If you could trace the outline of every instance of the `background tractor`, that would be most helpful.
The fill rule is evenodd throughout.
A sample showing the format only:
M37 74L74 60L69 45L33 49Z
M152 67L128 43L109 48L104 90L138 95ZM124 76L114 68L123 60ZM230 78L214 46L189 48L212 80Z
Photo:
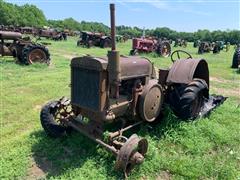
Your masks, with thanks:
M239 44L236 49L233 56L232 65L231 67L234 68L240 68L240 44Z
M95 46L103 48L111 47L111 37L107 36L105 36L101 33L95 33L84 31L81 32L81 37L79 41L78 39L77 46L81 46L81 45L89 48L93 46Z
M202 42L201 42L198 49L198 54L201 54L210 52L212 49L212 44L209 42L204 42L206 41Z
M50 55L48 49L44 46L43 45L32 42L29 38L22 38L22 34L20 33L14 32L0 31L0 42L1 40L0 47L0 52L1 56L11 56L15 57L17 61L23 64L29 65L37 62L40 63L45 63L49 64L50 62Z
M133 38L132 43L132 50L130 51L130 55L135 55L139 53L150 53L155 52L160 55L164 57L166 57L170 56L171 52L171 46L169 42L167 41L158 40L154 39L146 38Z
M141 138L135 134L128 137L123 133L128 130L139 125L156 121L162 111L164 106L169 105L174 112L179 118L186 119L193 119L202 115L202 110L207 107L208 111L215 106L214 98L209 98L209 72L207 62L203 59L193 59L190 54L187 59L180 59L179 51L172 53L178 55L178 60L174 60L172 55L173 65L168 69L160 69L156 73L154 66L148 59L135 56L131 57L121 56L119 51L116 49L115 28L115 7L112 3L110 6L111 14L111 31L112 49L108 53L107 57L100 58L98 57L86 56L73 58L71 62L71 101L64 97L59 100L51 101L42 107L40 117L41 123L43 128L48 135L54 137L60 137L65 135L72 129L76 130L105 148L116 156L116 160L115 169L123 171L127 175L134 166L143 162L148 149L148 143L145 138ZM205 106L206 102L209 105Z
M198 49L198 54L200 54L207 53L211 51L214 53L212 54L220 53L221 49L222 51L224 47L224 45L222 41L211 42L213 43L209 42L203 41L205 42L201 42Z
M187 41L183 39L176 39L174 45L174 47L182 47L186 48L187 46Z
M201 42L200 40L195 40L193 44L193 47L196 48L200 46Z

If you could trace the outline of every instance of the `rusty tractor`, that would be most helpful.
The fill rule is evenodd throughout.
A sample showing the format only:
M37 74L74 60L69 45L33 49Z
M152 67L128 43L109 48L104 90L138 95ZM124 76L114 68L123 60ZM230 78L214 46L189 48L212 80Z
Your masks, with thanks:
M57 41L66 40L67 34L63 32L60 32L54 29L39 29L35 32L35 36L39 37L37 38L39 39L44 38L53 40Z
M240 44L239 44L236 49L233 56L232 65L231 67L233 68L237 68L240 69Z
M194 40L193 47L195 48L199 47L201 43L201 41L200 40L196 40L195 42Z
M155 52L159 55L166 57L170 56L171 52L171 46L169 42L168 41L152 39L148 38L133 38L132 43L132 50L130 51L130 55L136 55L139 53L150 53Z
M77 46L83 46L89 48L93 46L104 48L111 47L111 37L103 35L102 33L96 33L84 31L81 32L81 36L80 40L77 41Z
M174 45L174 47L182 47L186 48L187 46L187 41L183 39L176 39Z
M213 100L209 95L209 72L207 62L203 59L194 59L190 56L185 59L174 60L172 55L173 64L170 69L159 69L157 78L154 66L148 59L136 56L131 57L121 56L119 51L116 49L115 30L115 8L114 4L110 4L111 16L111 32L112 48L108 53L107 57L102 58L89 56L77 57L72 59L71 64L71 100L64 97L59 100L51 101L43 106L40 115L41 124L46 133L52 137L60 137L65 135L72 129L76 130L97 143L116 156L116 160L115 169L125 172L126 177L135 165L143 163L146 154L148 149L148 144L147 140L134 134L126 138L125 132L141 124L146 124L157 120L165 105L169 104L172 109L179 118L186 119L193 119L203 115L201 110L205 108L205 103L210 102L207 107L214 105ZM104 125L111 123L115 125L108 128ZM173 53L179 56L180 50Z
M38 62L39 63L45 63L49 64L50 62L50 55L48 49L44 46L43 45L32 42L29 38L22 38L22 34L20 33L14 32L0 31L0 52L1 56L13 56L19 63L28 65L31 64Z
M212 44L209 42L204 42L206 41L202 42L201 42L198 49L198 54L209 53L211 50L212 52Z
M211 51L214 53L212 54L220 53L220 51L224 48L222 44L222 41L210 42L208 42L204 41L200 43L198 50L198 54L209 53Z
M29 34L33 35L36 31L36 29L32 27L21 27L20 30L21 33L24 34Z

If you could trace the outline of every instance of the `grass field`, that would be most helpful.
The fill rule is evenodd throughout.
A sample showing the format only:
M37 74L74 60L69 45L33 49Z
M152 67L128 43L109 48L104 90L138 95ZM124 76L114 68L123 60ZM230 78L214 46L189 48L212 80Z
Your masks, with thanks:
M65 96L70 96L70 69L69 65L71 57L87 54L98 56L106 56L107 49L92 48L88 49L76 47L76 39L71 38L66 42L53 42L49 47L52 63L49 67L45 65L37 64L29 66L22 66L15 63L12 58L0 58L1 86L1 105L0 109L1 127L0 133L1 137L0 154L0 179L119 179L123 179L122 174L113 170L115 158L95 143L77 133L73 133L71 136L60 139L52 139L46 136L40 124L39 113L42 105L50 100ZM228 179L240 179L240 173L240 88L240 74L230 68L234 47L228 52L223 51L215 56L211 53L200 56L190 43L186 49L196 58L202 57L208 61L210 70L210 89L211 93L221 94L229 97L225 103L211 113L210 117L190 122L185 122L177 120L170 112L166 112L165 118L155 127L141 127L137 134L149 140L149 150L144 163L140 167L136 167L128 179ZM146 56L153 61L156 67L169 67L171 63L170 58L160 58L152 54ZM131 41L117 45L122 54L128 55L131 47Z

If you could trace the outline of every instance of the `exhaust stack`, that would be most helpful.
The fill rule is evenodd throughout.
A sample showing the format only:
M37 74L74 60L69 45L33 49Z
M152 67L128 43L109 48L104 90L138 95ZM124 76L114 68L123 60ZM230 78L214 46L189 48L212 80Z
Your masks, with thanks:
M116 49L116 34L115 19L115 4L110 4L110 10L111 26L111 35L112 47L112 51L115 51Z
M111 26L111 36L112 46L111 51L108 52L108 70L109 74L108 74L110 86L110 97L113 98L119 98L119 94L120 78L121 77L120 72L120 56L119 51L116 50L116 36L115 17L115 4L110 4L110 8Z

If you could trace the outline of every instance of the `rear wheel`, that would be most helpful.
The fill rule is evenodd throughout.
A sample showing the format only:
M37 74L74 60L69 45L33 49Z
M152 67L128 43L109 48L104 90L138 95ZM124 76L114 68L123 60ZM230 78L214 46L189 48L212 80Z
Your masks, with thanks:
M130 54L131 56L138 55L138 50L136 49L132 49L130 52Z
M197 118L200 112L204 102L205 98L208 98L208 86L206 82L204 80L200 79L194 79L192 82L187 85L180 84L173 87L170 91L168 95L168 102L171 108L178 117L182 119L193 119Z
M31 45L24 47L24 49L22 51L22 58L23 62L27 65L35 63L45 63L49 64L50 62L50 55L48 51L48 49L43 46L37 45Z
M238 68L240 65L240 48L236 50L234 54L232 62L232 66L230 67L234 68Z
M162 44L161 42L157 50L157 52L158 54L164 57L166 57L170 56L171 52L171 47L170 43L166 42L162 42Z

